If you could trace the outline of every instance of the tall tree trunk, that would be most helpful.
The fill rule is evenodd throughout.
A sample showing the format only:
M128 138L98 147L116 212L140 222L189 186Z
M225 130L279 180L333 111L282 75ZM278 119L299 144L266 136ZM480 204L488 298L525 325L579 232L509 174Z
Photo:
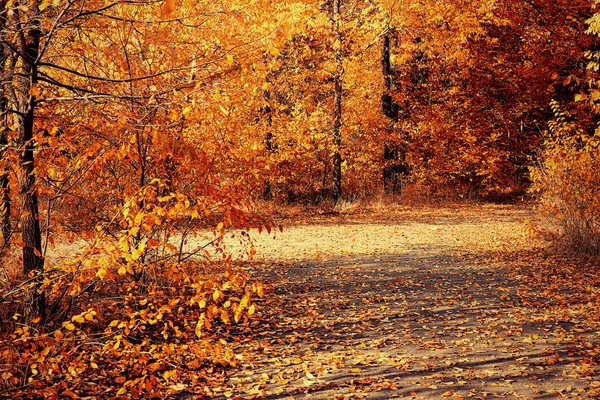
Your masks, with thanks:
M264 140L266 156L269 157L274 149L273 143L272 122L272 109L270 105L270 98L271 98L269 90L264 90L264 98L266 103L263 110L265 115L267 126L267 132ZM269 177L267 177L264 182L263 199L267 200L271 200L273 198L272 187Z
M406 171L402 160L404 155L398 145L398 144L391 140L384 141L384 151L383 155L384 161L384 169L383 173L384 187L385 191L389 193L398 191L401 187L401 174ZM382 69L385 87L382 96L382 112L393 124L399 120L399 105L394 102L391 93L393 86L393 74L391 66L390 47L390 37L388 33L383 37L382 56Z
M11 203L9 183L9 171L8 166L0 166L0 231L2 235L2 246L7 248L11 233L10 215L11 213ZM7 112L8 102L6 97L2 97L0 100L0 159L1 162L5 154L5 148L8 144L7 132L8 128L7 119Z
M333 141L334 149L332 159L333 163L332 176L333 186L332 193L332 197L335 202L339 201L342 195L342 158L341 154L342 144L342 133L341 131L343 122L342 117L342 97L343 93L342 82L342 78L344 73L343 64L342 42L340 4L340 0L333 0L333 12L332 19L334 27L335 37L334 47L335 51L336 71L334 79L335 84L334 95L334 114Z
M382 56L382 69L385 87L382 97L382 106L384 115L393 121L397 123L399 115L399 108L397 104L393 102L391 95L391 91L393 87L392 77L393 78L391 65L390 38L389 34L386 34L383 39Z
M33 0L29 10L31 14L20 44L23 56L22 78L16 82L14 88L18 112L14 114L14 124L17 128L17 137L16 141L19 151L18 159L19 165L19 192L22 210L20 220L20 225L23 243L23 269L26 276L31 276L33 284L28 297L31 302L28 312L31 317L40 317L44 321L46 317L46 310L45 293L40 290L44 276L44 260L42 256L41 236L38 200L36 188L36 183L33 135L35 104L34 88L37 83L37 66L41 33L39 15L39 1Z
M7 165L0 166L0 231L2 235L2 243L3 247L7 246L10 239L11 231L10 217L11 209L11 201L9 189L9 170ZM9 105L8 100L4 91L4 85L0 85L0 162L4 158L8 141L8 109ZM2 45L0 49L0 72L2 77L6 76L9 47L3 45L5 41L7 19L6 0L0 0L0 42Z

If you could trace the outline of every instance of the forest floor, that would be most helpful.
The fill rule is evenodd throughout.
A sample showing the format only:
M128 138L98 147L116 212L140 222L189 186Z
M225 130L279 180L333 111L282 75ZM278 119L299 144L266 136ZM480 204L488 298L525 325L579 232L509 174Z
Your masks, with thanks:
M287 399L298 398L333 399L365 398L369 399L510 398L533 399L568 398L600 398L600 274L596 264L554 254L547 242L530 234L534 213L523 205L471 205L436 208L385 207L378 209L346 209L338 214L288 220L282 233L255 236L257 255L254 262L245 266L251 275L265 283L265 298L258 301L259 311L245 334L230 333L240 366L228 370L223 386L203 389L212 397L240 399L253 398Z

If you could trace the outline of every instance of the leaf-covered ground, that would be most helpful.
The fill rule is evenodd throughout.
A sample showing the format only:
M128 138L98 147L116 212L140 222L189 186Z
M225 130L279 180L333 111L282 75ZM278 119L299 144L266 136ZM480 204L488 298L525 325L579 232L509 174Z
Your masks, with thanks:
M384 209L361 212L349 210L338 215L315 217L288 225L282 234L258 236L256 244L259 262L248 266L252 274L264 281L268 290L257 317L246 332L230 332L240 366L230 370L223 386L202 389L214 398L366 398L370 399L505 398L600 398L600 275L595 264L557 255L547 249L548 244L529 235L535 214L523 206L474 206L435 209Z

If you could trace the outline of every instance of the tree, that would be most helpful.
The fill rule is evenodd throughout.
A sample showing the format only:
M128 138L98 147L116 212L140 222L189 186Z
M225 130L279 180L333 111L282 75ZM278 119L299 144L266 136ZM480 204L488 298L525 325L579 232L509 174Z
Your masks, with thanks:
M9 121L8 116L8 99L5 94L3 84L0 88L0 161L2 164L0 168L0 221L3 244L3 247L7 247L10 240L11 230L10 218L11 216L11 203L9 181L9 169L5 155L8 144ZM9 48L4 45L0 57L0 66L3 76L7 67ZM1 11L0 18L0 35L5 35L6 17L5 1L0 2Z
M384 189L388 192L397 192L401 187L401 183L402 175L406 175L407 171L404 163L405 151L400 144L393 141L388 138L384 143L383 157L384 165L383 177ZM382 51L382 64L384 84L385 84L382 96L382 110L384 115L390 120L391 124L399 122L400 106L392 99L393 83L393 74L391 61L390 36L389 32L383 36ZM393 130L393 125L390 130Z
M215 60L227 60L232 51L218 45L208 52L202 48L206 43L194 33L205 22L208 5L185 6L177 10L173 1L58 1L32 0L18 4L10 1L2 3L3 91L6 106L2 110L8 119L7 128L1 133L9 144L2 149L4 163L16 160L20 206L19 222L23 251L23 271L33 279L31 315L45 318L45 297L41 287L44 277L44 264L39 197L40 189L48 199L45 222L51 220L51 208L67 211L58 216L64 221L81 219L96 222L112 219L113 207L122 207L127 196L132 196L155 178L162 178L174 185L183 182L173 182L180 156L192 158L197 154L189 145L194 139L182 136L189 128L185 118L191 113L192 94L240 72L240 68L230 65L211 68ZM2 179L3 219L3 231L9 232L9 181ZM243 53L244 41L239 39L238 48ZM159 135L158 130L164 130L172 136ZM36 164L36 156L48 161ZM193 69L198 73L195 79L190 77ZM237 15L223 14L223 20ZM230 31L222 31L223 37L229 37ZM181 48L173 45L176 36ZM64 207L80 207L74 212ZM192 182L202 178L194 174ZM208 162L200 167L210 169ZM210 23L219 23L216 16Z
M333 186L332 195L334 202L338 202L342 195L342 158L341 154L342 144L342 134L343 118L342 111L343 91L342 80L344 72L343 62L342 37L341 29L340 0L333 0L332 21L335 38L334 45L336 69L334 76L334 104L333 145L334 147L332 157L333 164L332 173Z
M34 0L23 6L3 1L1 24L3 55L3 110L8 116L8 124L13 133L14 146L17 151L18 177L21 208L19 224L23 243L23 270L25 275L30 277L34 283L31 292L31 313L45 318L45 295L39 291L43 278L43 270L44 260L42 256L41 238L33 140L36 100L38 93L38 68L40 53L40 40L42 36L42 18L40 1ZM7 206L7 184L3 181L3 208L5 221L9 210ZM7 223L3 222L3 231L7 232Z

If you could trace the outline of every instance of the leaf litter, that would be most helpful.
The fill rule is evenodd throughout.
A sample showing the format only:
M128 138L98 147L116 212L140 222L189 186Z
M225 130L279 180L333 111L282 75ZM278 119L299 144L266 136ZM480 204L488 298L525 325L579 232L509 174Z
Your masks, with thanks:
M534 398L599 398L598 364L600 360L600 277L597 265L555 253L544 240L529 235L529 221L537 216L525 206L484 205L418 209L388 208L291 221L278 237L260 236L255 239L258 258L246 267L266 285L257 316L243 335L232 337L240 367L229 370L224 385L214 390L213 397L241 399L264 398L390 399L395 398L433 399Z

